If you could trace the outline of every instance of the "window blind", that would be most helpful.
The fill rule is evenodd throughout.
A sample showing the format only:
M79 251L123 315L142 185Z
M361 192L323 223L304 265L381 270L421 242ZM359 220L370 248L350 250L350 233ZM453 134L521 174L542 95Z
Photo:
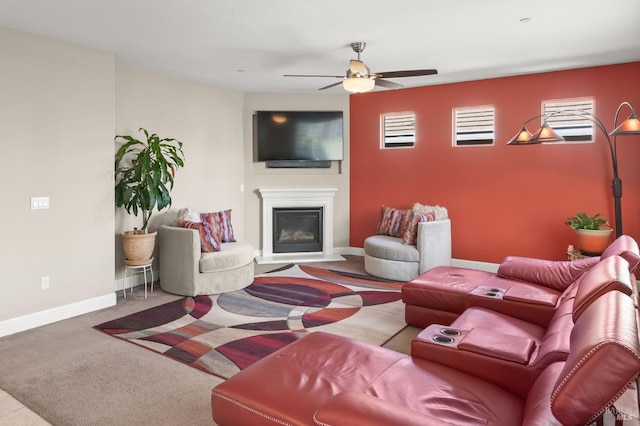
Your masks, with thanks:
M412 113L404 113L402 114L388 114L383 116L383 148L412 147L415 145L415 115Z
M492 107L479 107L477 108L465 108L455 109L455 145L459 146L474 145L489 145L494 143L495 135L495 109Z
M555 130L559 134L564 137L566 141L570 142L575 141L592 141L594 132L593 123L590 119L575 114L584 113L592 116L594 112L594 104L593 99L573 99L575 100L557 101L549 101L543 103L543 115L553 114L553 116L547 118L547 124Z

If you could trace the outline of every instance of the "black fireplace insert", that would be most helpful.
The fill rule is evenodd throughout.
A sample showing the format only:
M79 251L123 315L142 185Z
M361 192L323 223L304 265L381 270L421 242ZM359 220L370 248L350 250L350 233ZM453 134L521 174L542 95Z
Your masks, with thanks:
M316 252L323 252L323 207L311 207L309 208L273 208L273 253Z

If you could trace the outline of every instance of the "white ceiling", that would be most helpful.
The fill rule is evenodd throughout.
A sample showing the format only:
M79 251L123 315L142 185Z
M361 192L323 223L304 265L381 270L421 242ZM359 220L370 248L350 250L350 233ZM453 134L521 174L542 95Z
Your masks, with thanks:
M434 68L440 72L437 76L399 78L391 80L410 87L635 61L640 60L640 0L398 0L394 1L304 0L0 0L0 26L17 29L114 53L117 65L146 70L242 91L317 93L317 89L339 80L328 78L285 78L282 74L311 74L344 75L350 59L356 56L348 44L355 41L368 42L362 58L373 72ZM338 86L318 93L342 93L342 87Z

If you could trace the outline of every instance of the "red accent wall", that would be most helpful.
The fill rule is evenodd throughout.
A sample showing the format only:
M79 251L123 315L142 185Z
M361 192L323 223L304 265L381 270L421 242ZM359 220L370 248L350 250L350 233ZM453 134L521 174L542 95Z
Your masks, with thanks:
M607 142L602 133L596 130L596 141L592 144L512 146L504 145L521 127L524 121L540 113L542 100L587 97L595 98L595 115L602 120L608 131L612 131L616 109L625 100L640 110L640 62L633 63L397 90L375 92L350 96L350 246L362 248L364 239L375 231L381 205L407 209L417 203L447 206L452 223L453 258L499 263L506 255L532 256L549 259L566 259L567 245L575 243L573 232L564 222L566 217L584 210L591 214L602 213L614 225L611 159ZM640 135L617 137L619 173L623 183L622 212L624 233L640 240ZM455 107L494 105L496 117L495 145L479 147L452 147L452 114ZM412 111L416 114L416 146L412 149L381 150L380 145L380 119L382 113ZM541 123L536 119L527 126L533 133ZM619 123L629 115L630 108L621 109Z

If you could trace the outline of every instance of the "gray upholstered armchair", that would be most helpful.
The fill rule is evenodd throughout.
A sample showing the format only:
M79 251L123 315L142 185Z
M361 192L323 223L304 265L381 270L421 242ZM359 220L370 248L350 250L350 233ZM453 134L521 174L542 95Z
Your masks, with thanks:
M406 245L401 238L384 235L376 235L368 237L364 242L364 265L366 272L374 276L399 281L410 281L434 266L449 266L451 261L451 219L444 219L427 222L422 222L418 224L416 245Z
M220 252L202 253L199 232L193 229L170 226L162 226L159 230L159 252L160 280L161 288L168 292L181 295L190 296L205 294L215 294L237 290L245 287L252 283L254 276L254 250L250 243L236 242L222 243Z

